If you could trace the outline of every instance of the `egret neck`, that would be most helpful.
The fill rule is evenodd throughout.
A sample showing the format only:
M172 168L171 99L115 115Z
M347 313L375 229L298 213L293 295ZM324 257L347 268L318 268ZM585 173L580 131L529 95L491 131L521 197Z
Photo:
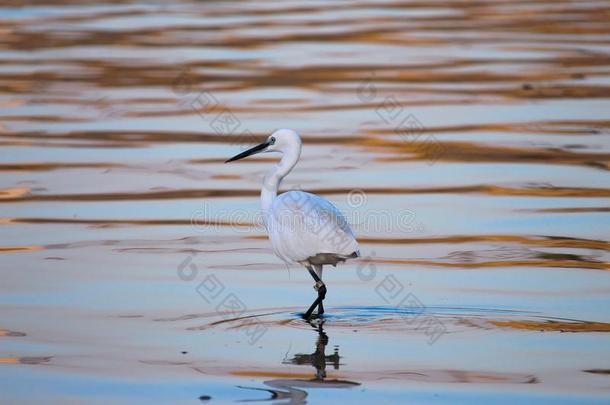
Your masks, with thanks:
M267 173L263 181L263 186L261 192L261 207L264 219L265 218L271 204L276 196L282 179L289 173L299 160L301 149L301 144L295 144L294 146L283 151L281 160Z

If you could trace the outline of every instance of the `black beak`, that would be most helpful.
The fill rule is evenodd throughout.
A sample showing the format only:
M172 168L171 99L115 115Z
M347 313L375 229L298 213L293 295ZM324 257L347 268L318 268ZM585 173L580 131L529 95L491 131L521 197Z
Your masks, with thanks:
M225 163L226 163L238 160L261 152L266 149L269 145L270 143L266 141L243 152L236 155L225 161Z

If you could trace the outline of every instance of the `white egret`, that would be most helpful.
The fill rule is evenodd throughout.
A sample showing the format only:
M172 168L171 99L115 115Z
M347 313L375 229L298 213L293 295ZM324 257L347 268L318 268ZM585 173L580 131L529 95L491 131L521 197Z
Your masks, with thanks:
M317 298L311 305L303 317L309 319L317 305L319 315L324 313L323 303L327 290L322 278L323 265L334 265L359 256L359 248L353 232L341 212L329 201L314 194L301 191L290 191L277 195L281 180L289 173L299 160L302 142L300 136L294 131L281 128L268 137L266 141L229 159L225 163L263 152L280 152L283 158L265 175L261 192L261 204L263 216L273 251L279 258L288 263L298 263L305 266L315 281L314 289L319 293Z

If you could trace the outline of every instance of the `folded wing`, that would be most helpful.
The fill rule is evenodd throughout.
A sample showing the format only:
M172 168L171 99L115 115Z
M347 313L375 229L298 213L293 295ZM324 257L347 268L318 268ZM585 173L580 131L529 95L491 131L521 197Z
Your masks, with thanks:
M313 194L301 191L289 191L276 197L267 213L266 223L269 236L275 253L284 260L288 262L298 262L320 254L331 254L349 256L359 249L355 236L344 216L332 203L325 199Z

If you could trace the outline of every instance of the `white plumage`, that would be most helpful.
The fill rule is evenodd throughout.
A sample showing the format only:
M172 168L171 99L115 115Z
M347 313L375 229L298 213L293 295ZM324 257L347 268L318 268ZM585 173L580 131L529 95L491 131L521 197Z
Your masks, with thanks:
M286 262L303 262L320 254L330 254L347 257L358 251L358 245L353 232L341 212L329 201L314 194L301 191L289 191L274 198L266 215L268 234L275 254Z
M229 162L262 152L280 152L283 158L265 175L261 192L261 206L270 240L275 254L284 261L289 263L298 262L306 267L316 282L315 288L319 295L304 316L309 318L314 308L318 305L318 315L324 312L322 302L326 294L326 287L322 280L322 266L326 264L335 264L359 256L358 244L352 231L341 212L329 201L314 194L301 191L289 191L278 196L277 192L282 179L289 173L299 160L302 144L299 135L294 131L287 129L281 129L276 131L264 142L227 160Z

